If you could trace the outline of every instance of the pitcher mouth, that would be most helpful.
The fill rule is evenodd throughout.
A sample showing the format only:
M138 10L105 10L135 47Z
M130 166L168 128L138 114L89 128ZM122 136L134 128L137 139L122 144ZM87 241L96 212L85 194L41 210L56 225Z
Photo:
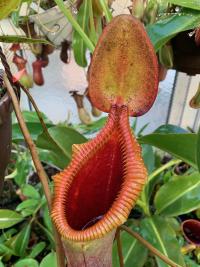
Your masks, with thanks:
M126 221L131 210L138 197L146 178L147 173L142 160L140 147L131 132L128 119L128 110L126 106L120 106L113 105L106 125L98 135L93 140L81 145L74 145L72 160L69 166L63 171L54 177L55 185L55 193L53 202L52 215L53 220L57 228L64 239L75 241L89 241L102 237Z

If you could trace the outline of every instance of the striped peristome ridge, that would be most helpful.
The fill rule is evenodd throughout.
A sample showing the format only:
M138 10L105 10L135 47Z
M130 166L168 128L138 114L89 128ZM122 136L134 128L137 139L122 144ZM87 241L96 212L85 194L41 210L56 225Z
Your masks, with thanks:
M113 105L107 123L100 133L93 140L81 145L74 145L72 160L68 167L65 170L54 176L55 187L54 194L53 206L51 215L58 230L64 239L75 241L88 241L100 238L104 236L108 233L122 224L126 221L141 191L146 178L147 174L141 155L141 149L136 139L133 135L130 128L128 118L128 109L125 105L120 107ZM68 193L73 182L83 166L99 152L99 149L107 145L114 131L118 133L118 137L115 141L119 143L122 161L123 175L123 181L117 194L112 204L99 221L85 229L81 230L74 229L68 222L69 214L67 213L66 208L67 203L70 204L71 199L68 199ZM94 179L98 179L98 172L94 178ZM79 189L84 191L84 187Z

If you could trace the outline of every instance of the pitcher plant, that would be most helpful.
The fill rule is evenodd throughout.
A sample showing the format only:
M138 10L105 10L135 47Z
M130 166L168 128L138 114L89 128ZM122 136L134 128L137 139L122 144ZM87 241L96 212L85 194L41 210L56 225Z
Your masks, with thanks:
M117 227L126 221L138 198L147 177L147 172L141 154L141 149L129 126L129 116L140 116L148 111L154 103L158 88L158 73L157 58L153 47L141 22L130 15L121 15L114 18L104 30L95 49L89 71L89 96L94 106L100 110L109 113L107 123L96 137L84 144L78 145L73 145L73 153L71 163L62 171L54 177L54 195L52 213L52 218L62 238L69 267L80 267L85 266L89 267L112 266L112 247Z

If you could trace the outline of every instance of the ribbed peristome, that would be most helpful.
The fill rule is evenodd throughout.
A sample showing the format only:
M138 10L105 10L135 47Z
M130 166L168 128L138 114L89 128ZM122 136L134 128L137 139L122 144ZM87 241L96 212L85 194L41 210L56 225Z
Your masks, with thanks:
M96 239L101 238L125 222L139 195L145 182L147 174L141 155L141 149L130 129L128 117L128 110L126 106L119 107L115 105L113 105L106 124L99 134L93 140L81 145L73 145L73 153L71 162L65 170L54 176L55 187L54 192L53 206L51 215L56 226L62 237L65 239L73 241L90 241ZM97 155L101 148L107 145L114 132L116 136L113 138L112 142L118 142L121 155L121 161L123 173L122 181L120 188L108 209L101 217L102 218L92 225L81 229L75 229L69 223L70 212L68 212L66 207L69 207L73 200L69 198L70 189L77 177L80 177L82 169L90 162L95 155ZM98 179L98 173L94 174L94 179ZM84 185L76 191L84 190Z

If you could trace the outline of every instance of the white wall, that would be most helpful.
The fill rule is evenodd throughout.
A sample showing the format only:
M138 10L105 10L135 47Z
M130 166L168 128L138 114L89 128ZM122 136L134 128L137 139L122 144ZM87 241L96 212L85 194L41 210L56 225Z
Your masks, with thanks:
M69 65L64 64L59 58L59 49L50 56L50 63L44 70L44 76L45 82L44 86L34 86L30 91L36 102L40 110L43 112L55 123L61 122L69 119L69 122L79 123L79 119L77 114L77 110L73 99L69 94L69 90L78 90L83 93L87 85L84 70L77 66L73 62ZM138 119L138 128L141 128L144 124L149 123L146 132L152 131L160 125L165 123L167 119L168 111L173 85L175 75L175 71L168 71L167 79L159 84L159 93L156 101L151 110L146 114ZM3 30L2 34L16 34L16 30L10 22L5 20L6 21L1 21L1 29ZM123 5L121 0L114 1L114 5L118 6L118 13L128 12L126 7L130 5L130 1L123 1ZM12 55L9 49L9 45L3 44L4 49L8 60L12 68L13 73L15 73L16 69L12 64ZM27 68L30 74L32 71L32 63L35 59L33 55L26 50L25 56L27 57L28 61ZM29 110L27 98L22 92L21 105L22 109ZM87 100L85 102L89 111L90 106Z
M73 99L68 92L71 90L77 90L81 93L84 93L87 83L84 70L74 63L74 59L69 65L65 64L60 60L59 55L59 51L57 50L49 57L50 61L48 66L43 69L44 78L45 82L43 86L35 86L29 91L35 100L40 110L43 112L55 123L61 122L67 120L70 115L70 120L74 123L78 123L79 121L76 108L75 103ZM21 104L22 109L29 109L27 97L22 93ZM30 53L29 57L30 63L34 60L33 56ZM31 72L31 63L30 65L29 72Z
M84 73L84 70L74 64L74 63L67 65L61 62L59 58L59 51L55 51L50 57L50 64L44 70L44 74L45 82L44 86L34 86L30 91L36 102L41 111L45 113L52 121L56 123L64 121L68 118L68 114L70 114L70 121L74 123L79 123L75 103L71 96L70 97L69 91L73 89L78 90L83 93L87 85L86 80ZM138 119L138 128L141 128L144 124L149 123L147 130L149 132L155 129L160 125L165 123L167 118L170 99L172 91L175 74L175 71L168 71L167 77L165 81L160 83L159 88L159 93L157 98L151 110L146 114ZM29 109L28 104L26 96L22 94L21 105L23 109ZM87 108L90 109L89 102L85 101ZM31 55L28 57L30 61L33 60Z
M169 116L169 123L175 124L180 126L184 128L189 128L195 130L193 131L198 131L200 124L200 111L199 109L195 109L190 107L189 103L192 98L196 93L198 89L200 82L200 75L190 76L186 75L185 73L179 72L177 75L174 91L173 95L171 108Z

